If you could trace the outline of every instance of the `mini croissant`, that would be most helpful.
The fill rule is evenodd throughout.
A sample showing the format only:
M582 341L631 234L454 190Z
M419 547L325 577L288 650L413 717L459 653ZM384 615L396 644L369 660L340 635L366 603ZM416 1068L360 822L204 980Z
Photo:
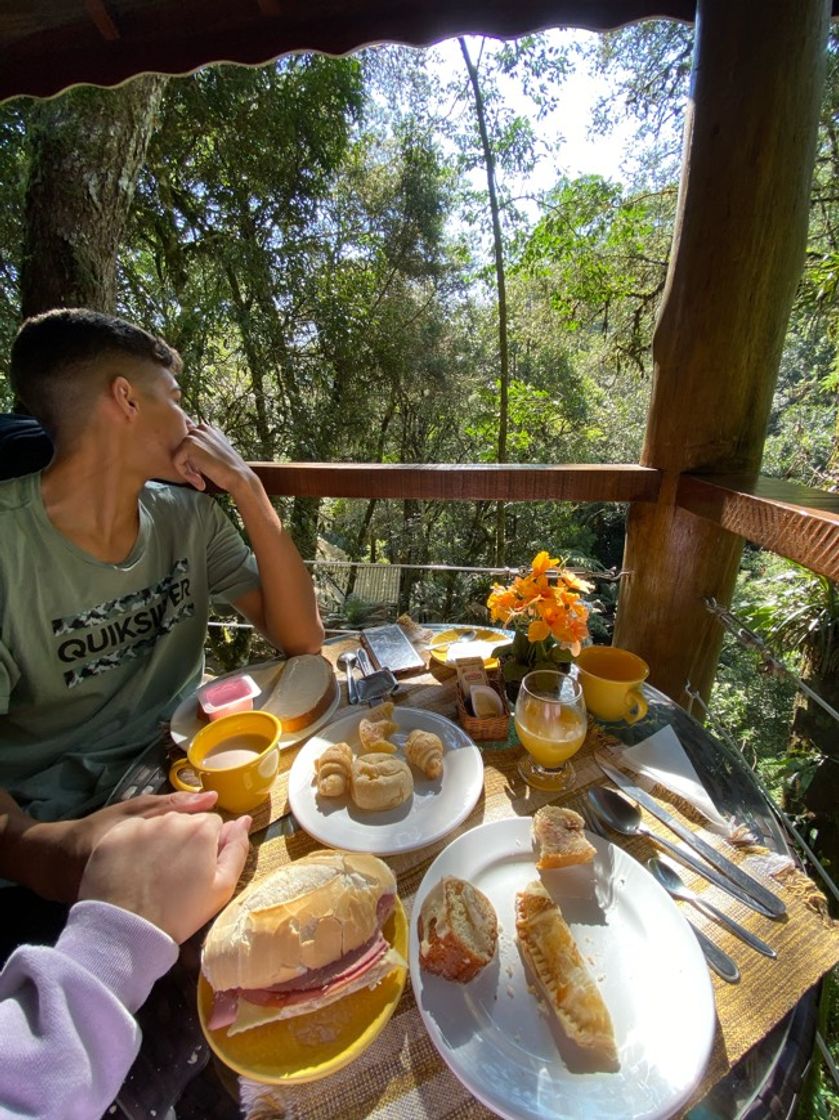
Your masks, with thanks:
M320 795L326 797L339 797L344 795L350 787L352 773L353 753L348 744L344 742L330 745L316 761L317 788Z
M404 751L405 756L408 761L422 771L427 778L436 779L441 775L443 768L443 744L438 736L425 730L415 729L410 734L405 744Z
M398 724L388 718L381 718L374 721L364 718L359 722L359 737L361 745L361 753L365 753L376 749L376 744L388 740L389 735L398 729Z

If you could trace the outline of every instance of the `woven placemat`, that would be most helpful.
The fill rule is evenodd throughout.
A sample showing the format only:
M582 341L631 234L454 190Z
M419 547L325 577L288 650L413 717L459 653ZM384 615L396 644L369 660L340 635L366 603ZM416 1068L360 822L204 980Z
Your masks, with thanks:
M691 910L691 919L741 964L742 982L732 986L711 975L718 1014L712 1054L700 1085L687 1108L699 1101L757 1041L764 1037L839 958L839 935L836 925L806 901L814 892L801 892L791 876L781 883L763 877L766 884L784 899L789 917L780 923L761 916L702 880L693 881L687 870L684 877L714 903L772 944L779 957L774 961L754 953L720 927ZM425 1032L408 983L393 1020L369 1050L352 1065L321 1082L280 1090L241 1080L244 1116L258 1120L262 1106L281 1109L276 1115L316 1117L348 1116L484 1118L494 1115L476 1100L448 1070ZM415 893L435 856L457 836L483 822L532 813L549 800L572 805L580 802L589 786L603 783L603 776L593 757L595 750L610 749L619 760L620 743L594 724L575 760L575 786L559 797L529 789L516 770L517 754L506 746L482 752L485 764L485 793L465 822L444 839L419 851L387 858L397 876L399 894L410 916ZM259 877L321 846L303 832L291 837L266 841L251 855L243 880ZM682 821L735 861L744 857L717 836L700 828L695 813L664 790L655 792ZM635 838L621 845L641 862L658 851L649 839ZM654 831L666 832L663 826L645 814L645 824Z

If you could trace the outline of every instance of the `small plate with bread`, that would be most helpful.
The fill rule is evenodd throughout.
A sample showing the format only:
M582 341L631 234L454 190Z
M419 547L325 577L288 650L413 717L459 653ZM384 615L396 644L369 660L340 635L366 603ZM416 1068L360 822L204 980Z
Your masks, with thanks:
M416 1003L433 1043L462 1084L495 1113L510 1120L618 1118L661 1120L678 1112L699 1085L711 1052L716 1015L708 970L693 934L669 896L637 861L607 841L584 830L582 817L551 805L533 817L516 817L485 823L457 837L434 860L417 891L412 910L409 962Z
M311 737L299 751L289 772L288 797L291 811L302 828L320 842L337 848L387 855L416 850L446 836L468 816L483 791L483 760L473 740L452 721L432 711L395 706L388 700L375 709L342 717Z
M319 654L307 654L284 659L277 659L255 664L214 678L213 685L244 678L253 683L252 708L269 712L280 720L283 729L278 741L280 748L294 744L324 725L333 715L340 701L340 689L331 664ZM208 724L210 717L202 710L200 702L201 688L178 704L169 722L171 739L184 751L188 750L194 736Z

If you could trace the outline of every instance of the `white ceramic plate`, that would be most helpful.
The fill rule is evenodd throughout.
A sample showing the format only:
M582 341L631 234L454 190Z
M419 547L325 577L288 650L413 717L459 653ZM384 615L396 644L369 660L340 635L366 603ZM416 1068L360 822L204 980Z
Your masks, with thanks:
M195 693L182 700L173 713L170 722L170 736L182 750L187 751L194 735L207 724L207 720L199 715L197 699ZM271 692L276 681L279 668L282 662L277 659L251 665L219 676L215 680L246 674L252 677L262 691L254 698L253 708L260 709ZM280 749L299 742L321 727L331 719L340 702L341 690L337 688L333 699L326 711L308 726L295 731L281 734L278 742Z
M620 1063L617 1072L604 1072L586 1064L565 1040L557 1023L527 987L531 983L515 942L515 893L538 876L531 844L529 818L513 818L481 825L456 838L434 861L421 883L412 908L409 961L416 1002L431 1039L453 1072L478 1099L507 1120L532 1118L661 1120L677 1111L698 1085L711 1052L715 1025L713 992L707 967L692 932L668 895L634 859L599 837L586 833L598 852L592 864L540 873L544 884L559 904L612 1015ZM419 964L418 918L425 895L446 873L468 879L491 899L499 919L499 949L493 961L471 983L460 985L423 971Z
M358 725L369 709L361 709L332 723L308 741L295 758L289 774L288 797L292 813L304 830L320 842L333 847L384 855L415 850L442 838L469 815L483 789L484 768L480 753L471 738L453 722L436 713L418 709L395 707L392 718L400 728L389 737L399 747L412 729L423 729L438 735L444 744L443 776L431 782L413 768L414 792L410 799L395 809L379 812L361 810L348 798L320 798L315 783L315 760L332 744L343 741L358 750Z

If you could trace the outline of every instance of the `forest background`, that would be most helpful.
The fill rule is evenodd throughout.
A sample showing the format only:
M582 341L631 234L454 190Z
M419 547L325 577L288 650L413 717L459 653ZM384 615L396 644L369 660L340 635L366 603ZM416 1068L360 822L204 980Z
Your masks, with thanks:
M163 335L184 357L183 387L188 410L221 426L247 459L424 463L626 463L638 461L650 395L652 333L665 281L676 205L693 28L668 21L650 21L604 36L556 32L508 42L469 39L425 51L383 45L343 58L299 54L257 69L211 65L186 78L141 77L114 91L78 88L45 103L19 99L0 107L0 353L6 354L21 318L54 305L85 305L116 312ZM480 620L492 576L486 571L430 573L423 566L518 567L543 548L598 576L593 627L596 640L610 640L626 510L614 505L456 503L295 499L277 503L304 557L396 564L400 580L389 608L427 621ZM763 459L762 472L835 491L839 483L839 131L839 31L831 31L806 261L789 327ZM784 679L762 672L754 652L725 643L711 709L832 867L839 845L834 779L839 737ZM835 584L747 547L733 609L835 707L839 707L839 605ZM560 135L584 126L593 147L617 131L627 145L619 175L573 174ZM383 606L354 591L353 576L325 605L332 625L356 625L382 616ZM606 90L586 123L572 94L580 71L597 74ZM226 628L214 640L216 657L243 657L248 634ZM13 408L8 382L0 375L0 409Z

